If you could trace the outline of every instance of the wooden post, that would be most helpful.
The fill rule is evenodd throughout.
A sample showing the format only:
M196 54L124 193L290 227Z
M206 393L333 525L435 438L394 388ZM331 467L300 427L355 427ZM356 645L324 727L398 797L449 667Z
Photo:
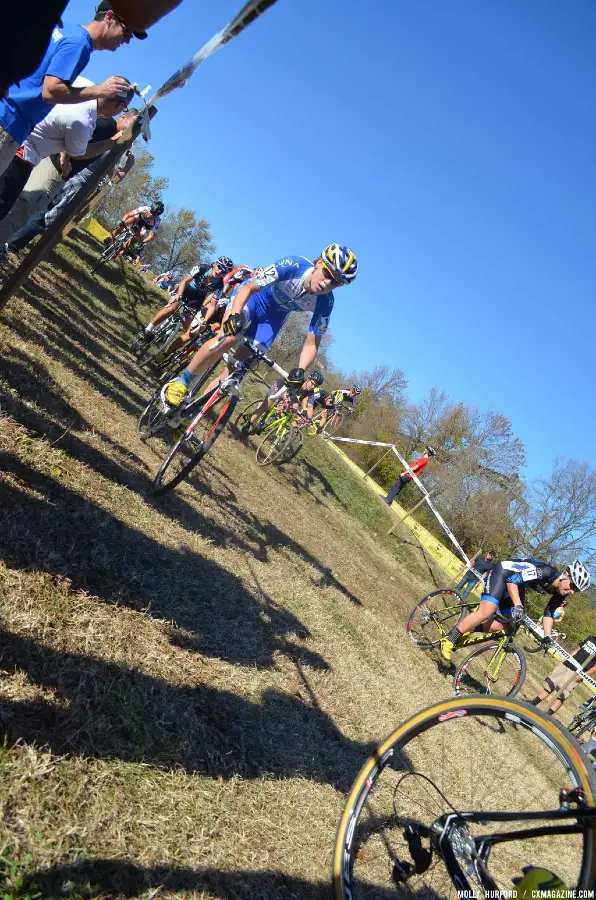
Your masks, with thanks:
M370 474L391 451L391 447L385 451L385 452L369 470L362 476L364 481Z
M408 518L412 516L415 511L425 502L428 497L429 499L436 490L433 488L424 495L421 500L412 507L406 514L403 518L400 518L400 522L405 522ZM395 524L389 529L388 534L394 533Z

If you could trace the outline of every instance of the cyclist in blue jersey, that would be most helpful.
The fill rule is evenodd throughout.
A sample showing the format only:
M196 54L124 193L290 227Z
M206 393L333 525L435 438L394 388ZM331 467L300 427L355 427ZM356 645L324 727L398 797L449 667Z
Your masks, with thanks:
M543 629L546 640L552 631L555 611L568 595L584 591L589 587L591 579L584 565L576 559L562 573L550 564L531 558L499 561L488 573L485 586L478 609L464 617L441 642L441 655L449 662L453 651L464 635L480 628L484 631L501 631L506 626L492 619L498 610L501 615L510 617L512 622L520 622L524 616L525 591L528 587L541 593L551 595L543 614Z
M211 341L200 348L181 377L167 384L162 390L162 400L171 407L178 407L183 400L193 379L204 372L217 359L234 344L236 335L240 332L269 348L280 331L288 315L293 311L312 311L312 316L297 368L304 370L315 360L322 337L327 329L334 303L332 289L351 283L356 276L358 267L355 255L349 248L331 243L313 263L303 256L287 256L269 267L257 269L253 278L238 287L234 292L222 324L222 334L225 338L215 352L210 352ZM244 358L244 347L235 352L238 359Z

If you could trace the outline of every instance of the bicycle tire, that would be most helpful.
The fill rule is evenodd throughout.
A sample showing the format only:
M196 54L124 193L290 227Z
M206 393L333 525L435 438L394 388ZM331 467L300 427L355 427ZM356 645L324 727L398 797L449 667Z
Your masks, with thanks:
M416 604L406 619L406 631L411 640L419 647L423 649L430 649L439 645L442 635L436 623L437 618L447 633L461 620L461 618L479 605L477 601L463 601L458 591L454 589L440 589L430 593Z
M551 869L555 862L569 888L591 889L596 878L596 819L577 816L569 820L578 830L574 833L523 836L522 821L513 817L522 812L536 813L560 808L560 787L583 789L587 806L596 807L596 779L594 770L575 739L557 722L526 702L504 698L478 696L443 700L409 718L387 737L363 765L350 790L336 831L331 875L334 900L389 900L401 896L443 898L458 895L485 897L488 889L511 890L513 877L520 876L522 865L530 864ZM495 790L495 780L479 778L479 756L489 760L494 771L510 771L513 762L518 790ZM444 850L447 840L457 862L467 860L464 876L456 886L446 866ZM479 842L492 832L509 832L518 839L495 843L483 860L479 858ZM482 814L510 814L508 821L457 820L457 811ZM440 822L439 816L454 812L453 831L430 825ZM469 845L462 842L469 835Z
M330 421L329 424L326 424L323 430L325 434L332 435L336 433L339 429L343 423L344 419L344 415L340 412L330 417Z
M257 448L255 456L257 463L263 467L272 464L278 463L287 449L292 439L292 427L281 425L272 428L265 433Z
M280 461L280 464L285 464L289 462L297 456L303 448L304 440L304 428L291 427L292 434L288 446L284 452L283 457Z
M144 442L150 438L159 436L161 432L167 430L167 417L161 407L161 402L159 392L155 392L148 404L143 411L137 423L137 432L140 440Z
M491 689L490 677L487 673L483 658L496 651L499 646L499 641L492 641L481 645L472 651L463 661L458 668L453 679L453 683L456 695L486 693L500 696L515 697L523 685L526 676L527 668L524 652L513 643L506 644L503 649L505 656L498 673L499 685L500 690ZM515 659L514 668L509 677L509 666L505 675L502 671L504 664Z
M573 718L568 727L568 730L578 738L582 736L587 731L591 732L596 729L596 711L585 711L588 713L579 713Z
M190 459L186 462L182 461L181 456L187 458L188 451L193 449L197 438L189 438L187 429L174 445L161 467L155 478L153 485L153 493L158 496L163 495L178 486L202 460L207 454L229 420L238 401L236 395L220 394L219 398L209 407L208 412L214 410L222 401L222 408L217 417L215 424L210 427L206 437L202 440ZM217 386L198 400L197 406L201 405L200 412L204 412L214 394L219 393Z
M257 399L246 406L239 412L234 421L232 429L236 437L243 439L252 436L253 432L249 432L246 436L242 434L242 429L250 419L256 410L262 403L262 399ZM266 414L266 410L259 418L263 418Z

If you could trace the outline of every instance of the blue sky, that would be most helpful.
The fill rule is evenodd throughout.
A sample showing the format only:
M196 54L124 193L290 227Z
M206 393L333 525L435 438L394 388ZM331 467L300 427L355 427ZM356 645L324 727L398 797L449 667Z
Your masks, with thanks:
M291 252L313 257L331 240L350 245L359 257L358 281L337 293L332 325L334 361L348 369L387 363L404 369L414 401L435 384L457 401L506 414L528 451L527 477L548 472L555 455L596 461L592 361L596 295L595 63L596 5L592 0L492 0L367 0L280 0L252 26L202 65L185 88L162 100L152 126L156 173L170 176L166 202L188 206L210 221L218 250L253 265L266 264ZM180 8L153 28L148 39L114 53L95 53L85 74L97 81L117 73L155 89L239 11L241 0L184 0ZM64 19L84 23L91 19L89 2L71 0Z

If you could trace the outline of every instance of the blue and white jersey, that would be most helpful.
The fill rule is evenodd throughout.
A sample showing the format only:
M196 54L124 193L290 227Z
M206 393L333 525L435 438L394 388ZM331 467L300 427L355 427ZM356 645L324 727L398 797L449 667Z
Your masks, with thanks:
M279 311L309 311L313 312L309 328L310 332L318 336L324 334L327 329L334 303L333 293L319 294L309 293L304 286L304 280L313 270L314 264L303 256L288 256L265 268L261 267L255 270L254 279L261 290L254 298L258 312L264 312L272 306Z

